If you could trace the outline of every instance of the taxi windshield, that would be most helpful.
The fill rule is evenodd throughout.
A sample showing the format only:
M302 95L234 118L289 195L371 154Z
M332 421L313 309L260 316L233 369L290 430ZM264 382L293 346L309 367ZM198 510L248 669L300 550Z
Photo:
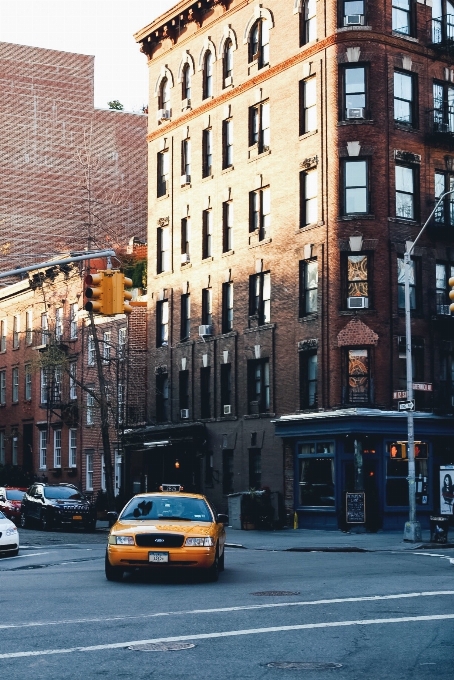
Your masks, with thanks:
M206 502L202 499L182 497L137 497L132 499L122 512L119 519L124 520L163 520L168 519L194 521L209 522L213 521L212 515Z

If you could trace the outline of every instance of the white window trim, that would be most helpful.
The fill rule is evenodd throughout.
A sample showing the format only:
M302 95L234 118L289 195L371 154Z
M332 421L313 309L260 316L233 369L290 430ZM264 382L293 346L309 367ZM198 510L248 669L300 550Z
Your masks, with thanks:
M57 428L54 432L54 468L62 468L61 462L62 440L62 430ZM59 439L60 447L57 446L58 435L59 435ZM59 458L59 463L58 461Z
M78 430L72 427L69 431L69 444L68 453L69 457L68 462L68 466L71 468L77 468L77 434ZM72 454L73 450L75 453L74 458ZM75 446L72 445L75 441ZM73 438L73 433L74 435L74 441Z
M47 444L48 434L47 430L39 430L39 470L47 470ZM44 444L45 441L45 446Z

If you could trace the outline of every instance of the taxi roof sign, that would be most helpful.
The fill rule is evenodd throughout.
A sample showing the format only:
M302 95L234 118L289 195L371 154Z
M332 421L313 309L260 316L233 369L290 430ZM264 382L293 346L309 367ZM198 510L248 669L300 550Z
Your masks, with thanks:
M163 484L160 486L160 490L164 492L178 492L183 491L183 486L182 486L178 484Z

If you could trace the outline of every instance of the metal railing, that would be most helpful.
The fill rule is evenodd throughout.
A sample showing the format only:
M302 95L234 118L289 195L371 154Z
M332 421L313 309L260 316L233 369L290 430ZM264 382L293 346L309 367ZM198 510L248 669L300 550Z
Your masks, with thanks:
M431 43L433 47L437 47L443 49L454 49L454 15L447 15L447 16L436 18L432 18L431 23Z

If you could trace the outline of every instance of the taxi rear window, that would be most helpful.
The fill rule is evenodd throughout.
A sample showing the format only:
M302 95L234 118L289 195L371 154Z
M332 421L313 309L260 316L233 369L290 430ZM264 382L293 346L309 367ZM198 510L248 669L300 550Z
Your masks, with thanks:
M190 498L179 497L141 497L133 498L124 509L119 519L128 520L161 520L169 519L208 522L213 522L212 515L207 504L203 499Z

